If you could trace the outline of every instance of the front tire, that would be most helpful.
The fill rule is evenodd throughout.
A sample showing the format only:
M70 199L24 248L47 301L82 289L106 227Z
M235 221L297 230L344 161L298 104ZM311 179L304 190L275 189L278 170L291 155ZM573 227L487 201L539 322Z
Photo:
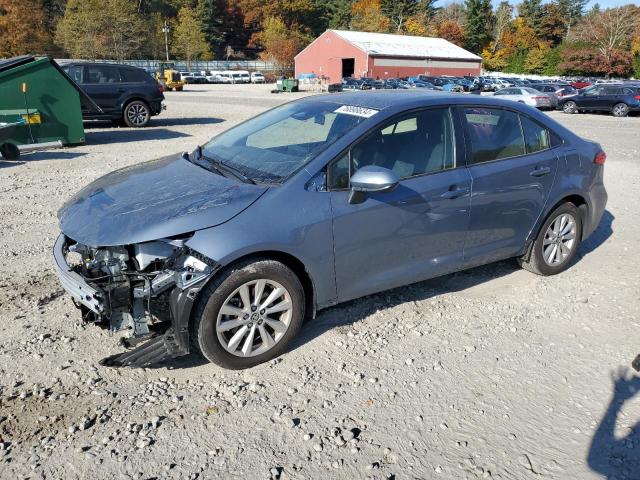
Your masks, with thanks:
M567 269L570 265L578 250L582 233L582 224L580 214L577 208L574 204L567 202L557 207L549 216L542 226L534 243L528 259L524 258L520 259L520 265L525 269L536 274L546 276L558 274Z
M233 369L249 368L277 357L286 351L289 343L297 334L303 322L305 311L304 289L295 273L282 263L267 258L240 263L222 272L201 292L199 301L192 317L191 334L193 347L210 361L224 368Z
M625 117L628 115L629 111L629 106L624 103L619 103L615 105L614 105L612 109L612 112L613 116L618 117Z
M134 100L126 105L123 112L123 119L126 125L132 128L141 128L147 126L151 117L151 112L149 107L144 101Z

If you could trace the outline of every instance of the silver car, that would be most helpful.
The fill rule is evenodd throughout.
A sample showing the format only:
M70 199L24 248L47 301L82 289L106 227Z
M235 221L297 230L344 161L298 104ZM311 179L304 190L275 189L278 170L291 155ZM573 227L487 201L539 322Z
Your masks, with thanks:
M496 91L494 95L506 100L510 100L525 104L540 109L547 109L554 108L552 97L548 94L539 91L533 88L527 87L510 87Z

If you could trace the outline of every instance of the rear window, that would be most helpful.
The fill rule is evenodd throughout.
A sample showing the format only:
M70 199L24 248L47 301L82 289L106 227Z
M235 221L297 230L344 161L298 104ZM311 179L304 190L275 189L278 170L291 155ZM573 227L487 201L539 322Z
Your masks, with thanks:
M464 109L464 117L470 137L471 156L470 160L473 164L523 155L525 154L525 147L519 120L518 114L507 110L475 107Z
M120 68L120 74L123 82L130 83L144 83L149 79L149 75L145 71L137 69L129 68Z

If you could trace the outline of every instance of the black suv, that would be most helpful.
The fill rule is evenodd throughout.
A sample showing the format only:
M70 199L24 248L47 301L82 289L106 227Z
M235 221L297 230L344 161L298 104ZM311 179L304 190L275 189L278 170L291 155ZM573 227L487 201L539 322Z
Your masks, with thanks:
M128 127L143 127L148 124L151 116L158 115L164 108L163 102L164 98L162 86L143 69L131 66L117 64L89 63L67 63L61 67L92 99L102 110L102 115L83 110L83 119L88 120L102 120L123 121Z
M579 94L562 98L559 102L558 107L566 113L575 113L583 111L607 111L618 117L623 117L632 112L636 112L640 111L640 86L633 84L604 84L600 85L595 85L581 90Z

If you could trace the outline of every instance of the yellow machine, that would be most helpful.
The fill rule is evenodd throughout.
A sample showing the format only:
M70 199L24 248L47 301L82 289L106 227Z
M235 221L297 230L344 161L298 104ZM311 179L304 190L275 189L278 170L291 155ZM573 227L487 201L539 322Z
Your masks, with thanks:
M173 63L165 62L160 62L158 65L158 71L156 74L156 79L164 86L166 90L171 90L182 91L184 86L186 82L182 80L179 72L174 69L175 65Z

